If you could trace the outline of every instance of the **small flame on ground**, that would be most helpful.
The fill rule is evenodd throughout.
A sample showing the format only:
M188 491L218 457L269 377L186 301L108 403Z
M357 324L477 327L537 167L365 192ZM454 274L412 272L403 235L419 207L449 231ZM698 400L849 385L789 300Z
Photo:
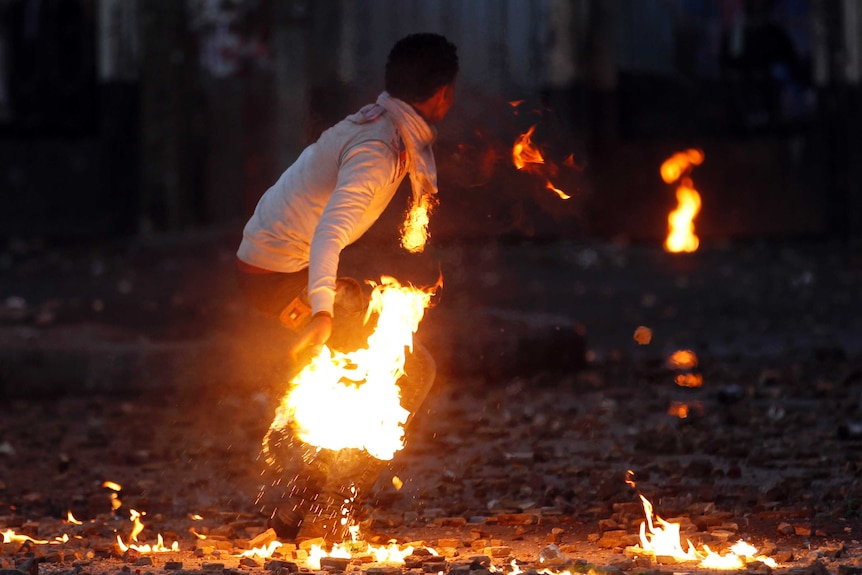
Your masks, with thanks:
M238 556L242 557L262 558L263 559L271 557L275 551L283 545L282 543L277 540L273 540L268 545L254 548L250 550L245 551Z
M2 543L20 543L29 542L35 544L47 544L51 542L44 540L38 540L25 535L20 535L11 529L6 529L8 530L0 532L2 536Z
M683 152L677 152L662 163L660 170L662 179L669 184L679 181L676 193L678 205L668 216L669 232L664 245L666 251L675 253L696 251L699 246L699 238L695 235L693 221L701 209L701 197L693 185L691 178L685 175L691 170L693 166L700 165L704 159L704 153L694 148Z
M179 545L177 541L174 541L171 547L165 547L163 538L161 534L157 534L157 541L154 545L146 544L138 544L138 535L143 531L144 526L140 519L143 514L134 509L130 509L130 520L134 523L129 539L129 544L124 543L121 536L117 534L117 542L119 547L122 552L132 549L141 553L150 553L173 552L179 551Z
M646 520L640 524L640 548L645 552L654 556L672 557L679 561L699 561L698 565L703 568L722 570L732 570L745 568L748 561L758 561L773 568L777 568L777 564L772 558L757 554L757 549L751 545L741 540L731 547L729 554L721 555L712 551L708 546L704 545L702 552L697 551L688 539L683 544L680 534L680 524L665 521L653 513L653 506L644 496L639 494L643 504Z
M411 544L402 548L396 542L385 546L376 546L369 543L363 553L372 557L374 562L381 564L403 564L406 557L412 555L415 549ZM350 549L357 549L358 541L349 542L337 544L328 552L319 545L311 545L307 562L307 566L312 569L320 569L320 560L327 557L350 559L354 556ZM435 549L426 547L425 549L435 556L439 555Z

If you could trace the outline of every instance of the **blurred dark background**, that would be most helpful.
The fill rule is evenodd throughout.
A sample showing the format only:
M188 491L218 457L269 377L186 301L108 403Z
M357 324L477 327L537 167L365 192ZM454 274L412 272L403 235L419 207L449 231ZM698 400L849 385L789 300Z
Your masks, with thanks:
M702 148L707 160L691 174L704 202L696 227L702 239L814 237L850 242L858 238L862 213L862 124L860 120L860 78L862 74L862 6L855 0L187 0L0 0L0 237L30 236L101 239L209 229L239 229L262 193L320 130L377 96L386 55L395 39L414 31L442 32L459 46L462 67L457 104L442 126L437 150L442 202L433 230L439 241L493 236L599 238L658 241L666 234L666 215L675 205L673 190L658 177L658 166L675 150ZM516 136L536 124L535 140L555 164L573 153L573 167L561 167L553 183L574 197L564 202L546 189L541 179L514 170L509 152Z

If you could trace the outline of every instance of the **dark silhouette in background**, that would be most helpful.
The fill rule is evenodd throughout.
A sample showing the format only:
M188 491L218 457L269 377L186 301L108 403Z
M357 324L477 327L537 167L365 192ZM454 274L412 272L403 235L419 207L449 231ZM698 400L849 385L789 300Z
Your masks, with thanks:
M746 0L744 13L723 33L720 66L724 82L729 83L731 97L729 117L734 121L734 128L737 133L744 135L754 132L788 129L793 120L810 110L810 74L808 68L802 60L789 33L774 20L772 12L775 6L774 0Z

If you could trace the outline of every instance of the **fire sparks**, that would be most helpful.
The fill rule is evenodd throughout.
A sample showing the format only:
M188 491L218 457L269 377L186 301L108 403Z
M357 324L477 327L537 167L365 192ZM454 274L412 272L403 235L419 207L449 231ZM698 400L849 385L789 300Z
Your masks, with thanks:
M704 159L704 155L702 151L695 149L690 150L675 153L662 164L660 170L662 179L669 184L679 181L676 193L678 205L668 216L669 232L664 245L666 251L675 253L696 251L699 246L699 238L695 235L693 221L701 209L701 197L693 185L691 178L686 175L693 166L700 165Z
M410 413L400 405L400 390L396 382L404 373L405 349L412 349L412 335L417 330L433 292L399 284L394 278L384 277L372 293L368 314L378 313L376 328L367 341L367 347L350 353L335 352L325 346L304 370L294 378L278 409L269 431L292 426L298 437L308 445L335 450L350 448L363 449L378 459L389 460L403 447L403 426ZM352 425L332 425L332 421L341 422L351 421ZM264 451L268 450L269 432L264 439Z
M512 153L513 163L518 170L522 170L539 175L545 178L546 182L546 188L554 192L562 199L568 199L572 197L553 185L548 176L552 177L556 175L558 170L555 164L547 162L539 148L533 144L531 139L536 127L534 124L526 133L519 135L513 146Z
M758 561L773 568L778 566L772 558L757 554L757 548L741 540L729 549L730 553L723 555L714 552L705 544L702 551L698 551L689 540L682 541L680 534L680 524L666 521L654 514L653 507L648 499L639 494L644 509L646 520L640 525L640 546L630 550L657 557L669 557L681 562L698 561L698 567L721 570L734 570L746 567L747 562Z

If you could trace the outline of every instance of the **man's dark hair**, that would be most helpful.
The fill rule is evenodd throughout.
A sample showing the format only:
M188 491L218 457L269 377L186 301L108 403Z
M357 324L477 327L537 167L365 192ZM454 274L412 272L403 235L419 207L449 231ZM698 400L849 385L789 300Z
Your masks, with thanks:
M410 103L424 101L431 97L437 89L454 81L459 69L458 57L456 47L443 36L431 33L415 33L407 36L398 41L390 51L385 70L385 88L390 95Z

